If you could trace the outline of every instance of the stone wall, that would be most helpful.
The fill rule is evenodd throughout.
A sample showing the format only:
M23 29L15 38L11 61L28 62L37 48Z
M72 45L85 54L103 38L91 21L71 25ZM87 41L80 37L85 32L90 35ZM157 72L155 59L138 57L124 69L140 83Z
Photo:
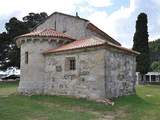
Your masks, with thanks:
M66 52L46 55L45 56L41 53L49 48L55 48L56 43L48 43L48 41L44 41L40 40L35 41L31 40L31 41L26 42L21 45L21 78L20 83L18 89L19 92L25 94L37 94L60 95L67 95L88 98L92 99L103 98L108 97L106 98L116 97L124 95L135 94L135 77L136 77L135 73L136 67L135 69L136 63L134 55L124 53L119 50L99 48L91 48L71 51ZM65 60L69 57L76 57L76 70L73 71L65 70ZM27 50L29 53L29 63L25 65L24 55Z
M128 54L115 50L106 50L105 58L106 64L106 96L109 97L116 97L126 95L133 94L135 93L136 75L136 59L135 55Z
M80 97L90 98L92 99L103 98L105 97L104 68L104 50L96 50L98 51L93 50L93 51L82 52L56 55L52 54L48 56L46 56L45 61L45 86L44 90L45 94L54 95L68 95ZM75 57L76 59L76 70L74 71L66 71L65 68L65 59L68 57ZM56 68L60 68L57 71Z
M65 32L63 33L67 34L76 39L78 39L94 36L98 37L107 41L106 37L105 37L99 34L98 34L95 32L88 29L87 30L87 26L89 22L85 20L79 18L73 17L66 15L64 15L56 13L57 14L54 14L42 24L41 24L34 30L40 30L48 28L52 28L59 32ZM109 41L111 42L111 40L108 40Z
M20 81L18 89L19 92L23 94L41 94L43 91L44 69L44 65L45 61L44 57L42 53L43 52L48 49L50 48L54 48L56 44L54 43L48 43L48 41L46 40L42 40L42 38L31 39L27 40L29 38L25 38L24 41L24 42L21 46L21 72ZM25 63L25 52L28 52L28 64Z
M35 30L39 30L48 28L52 28L59 32L63 32L71 36L76 39L78 39L84 37L85 37L85 32L87 23L86 21L75 17L71 17L66 15L58 14L54 14L42 24L38 26Z
M82 97L92 98L92 99L108 97L116 97L124 95L133 94L135 91L135 67L136 65L135 56L120 51L120 50L96 48L86 49L80 50L76 50L59 54L52 54L43 56L42 52L51 48L57 47L61 43L51 42L50 43L42 38L24 38L24 42L21 46L21 78L20 83L18 89L19 92L27 94L39 94L62 95L68 95ZM77 39L82 38L93 36L96 36L102 39L106 39L93 31L86 29L88 21L74 17L69 16L60 14L54 14L42 24L38 26L35 30L41 30L47 28L54 28L56 31L63 32ZM65 57L76 57L76 71L65 71ZM25 64L24 59L26 50L29 54L29 63Z

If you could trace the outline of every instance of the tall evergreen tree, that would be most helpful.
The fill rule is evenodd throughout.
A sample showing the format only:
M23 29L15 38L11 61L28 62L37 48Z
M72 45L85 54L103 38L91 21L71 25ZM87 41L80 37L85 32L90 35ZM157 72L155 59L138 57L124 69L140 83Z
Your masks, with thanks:
M147 15L144 13L140 13L136 22L136 31L134 35L133 42L134 42L133 46L133 50L135 50L141 53L141 54L137 56L136 61L137 62L136 69L137 72L141 72L140 73L142 77L142 82L143 80L143 75L147 73L149 71L150 65L149 49L148 40L149 35L148 34L148 29L147 22L148 24Z

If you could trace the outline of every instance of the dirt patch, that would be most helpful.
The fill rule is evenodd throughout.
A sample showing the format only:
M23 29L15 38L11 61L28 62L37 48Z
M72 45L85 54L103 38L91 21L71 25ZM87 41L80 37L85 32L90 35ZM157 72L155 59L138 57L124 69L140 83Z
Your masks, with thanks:
M115 120L115 112L111 111L107 111L105 112L99 112L99 119L97 120Z
M48 117L38 117L36 118L28 118L28 120L48 120Z
M127 118L127 116L129 113L128 109L126 108L128 107L122 107L124 108L119 108L115 113L115 119L123 120Z

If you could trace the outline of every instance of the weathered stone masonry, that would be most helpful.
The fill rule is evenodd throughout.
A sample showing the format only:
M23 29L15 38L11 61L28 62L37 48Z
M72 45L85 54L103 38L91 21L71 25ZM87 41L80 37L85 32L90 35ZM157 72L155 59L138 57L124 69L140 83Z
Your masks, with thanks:
M96 98L105 97L105 93L104 74L104 51L105 50L101 49L95 51L95 50L87 52L88 53L79 51L75 53L65 54L52 55L46 56L45 71L46 75L45 76L45 94L62 95L67 95L83 97L92 97ZM68 57L75 57L76 59L76 71L65 71L65 59ZM61 71L57 71L56 68L57 66L61 67Z
M121 47L119 43L95 26L87 20L72 16L55 12L57 13L52 14L48 19L38 26L30 33L16 37L17 44L21 49L21 74L18 92L27 95L39 94L48 95L66 95L86 98L93 99L99 99L116 97L135 93L136 62L136 58L137 52ZM28 55L26 58L26 51ZM26 64L26 60L27 58L28 62ZM67 69L72 66L73 68Z
M106 76L105 81L106 87L106 96L109 97L116 97L125 95L134 94L135 92L135 88L136 70L135 65L136 67L136 61L134 55L130 55L119 52L118 51L114 51L110 52L111 51L106 51L105 57L106 67Z

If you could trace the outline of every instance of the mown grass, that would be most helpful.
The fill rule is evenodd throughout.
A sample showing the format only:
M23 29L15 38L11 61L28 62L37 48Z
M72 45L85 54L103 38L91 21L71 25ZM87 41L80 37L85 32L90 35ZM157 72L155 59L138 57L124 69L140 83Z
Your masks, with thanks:
M29 96L31 97L22 96L15 94L18 83L0 83L0 120L56 120L160 120L160 86L156 85L152 85L138 86L137 89L137 95L121 97L119 98L114 100L115 104L114 106L107 106L103 104L97 103L93 101L88 101L84 99L77 99L69 97L61 96Z
M18 85L18 81L14 82L0 82L0 97L3 96L7 96L16 92L16 89Z

